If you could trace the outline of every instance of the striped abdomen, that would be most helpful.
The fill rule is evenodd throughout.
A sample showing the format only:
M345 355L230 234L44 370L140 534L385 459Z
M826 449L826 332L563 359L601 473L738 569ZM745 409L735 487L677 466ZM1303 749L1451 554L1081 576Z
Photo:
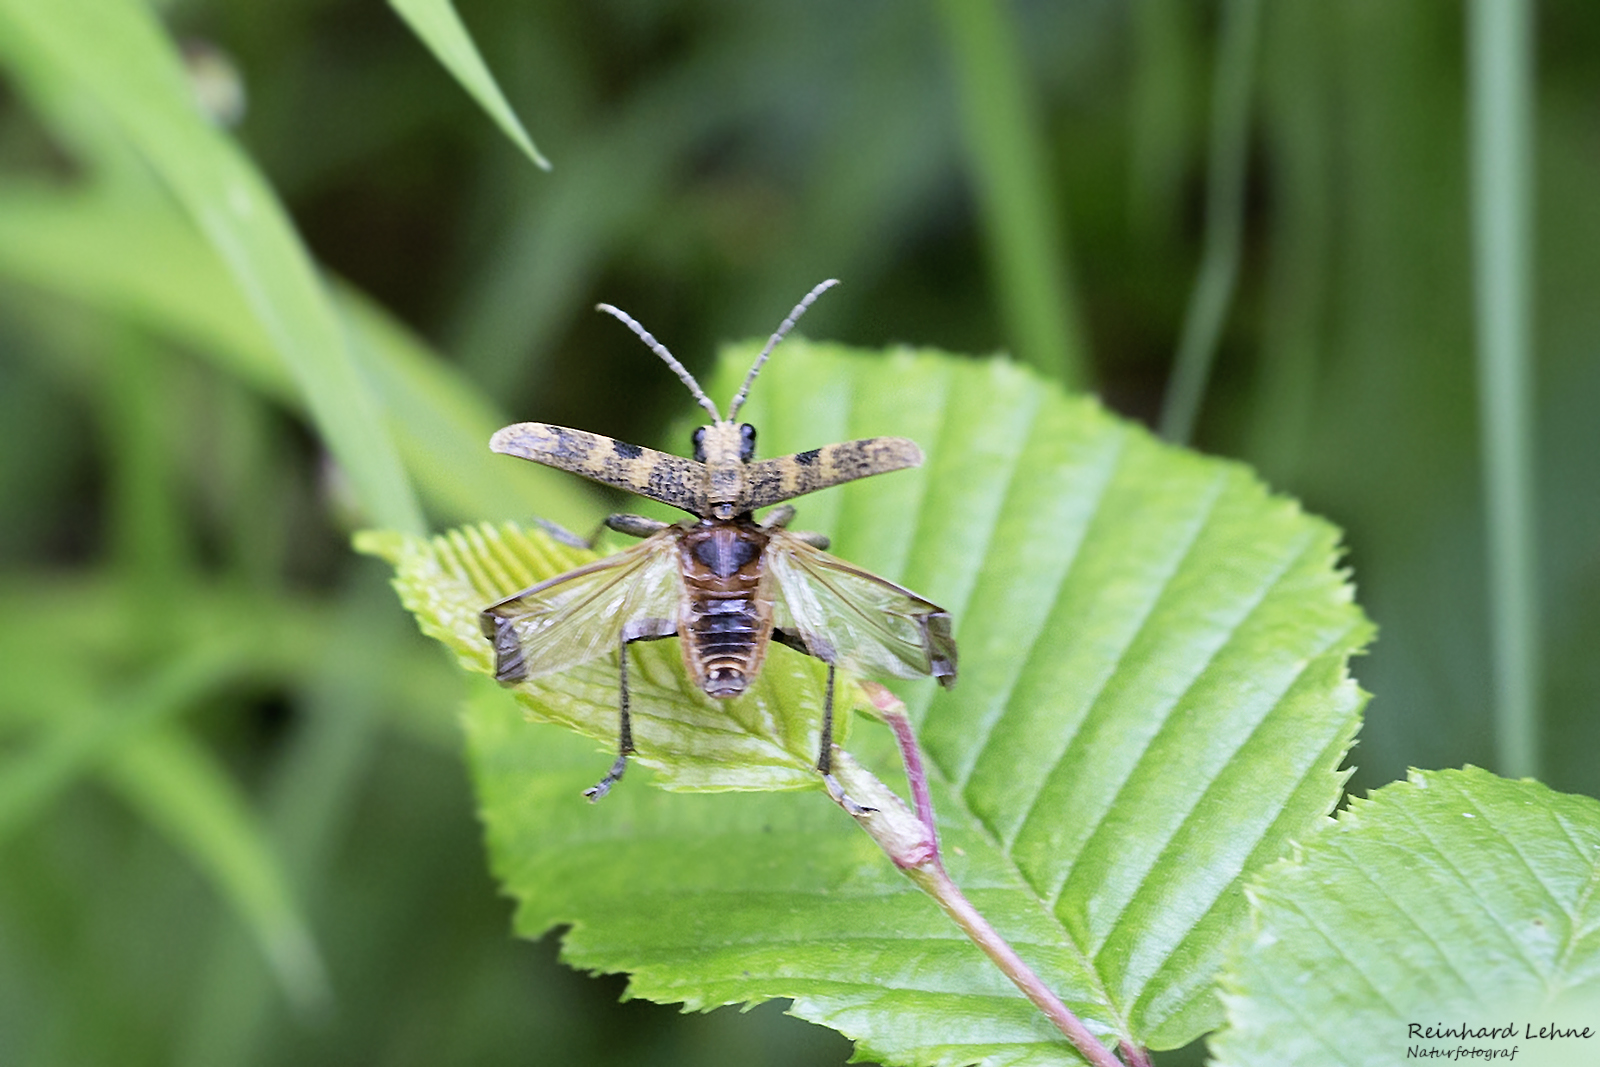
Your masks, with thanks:
M772 604L764 578L763 555L769 536L753 523L706 520L682 537L680 546L685 602L679 633L688 675L710 696L729 699L743 692L761 669L773 629Z

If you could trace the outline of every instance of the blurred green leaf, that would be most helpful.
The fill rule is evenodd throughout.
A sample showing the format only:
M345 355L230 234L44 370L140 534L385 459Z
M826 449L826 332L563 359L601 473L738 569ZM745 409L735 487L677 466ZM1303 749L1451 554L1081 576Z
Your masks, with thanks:
M451 0L390 0L390 5L404 20L437 58L490 115L503 132L541 169L550 170L550 163L537 149L484 63Z
M226 265L279 356L290 369L329 448L344 467L370 515L396 528L422 532L424 523L367 384L356 365L314 267L275 194L236 145L204 119L194 101L177 52L146 5L115 0L63 0L43 5L24 0L0 0L0 50L27 53L16 65L42 64L59 80L80 87L117 124L188 211Z
M791 342L774 359L744 410L771 454L877 433L905 433L925 446L925 466L802 499L799 523L829 532L840 554L917 590L954 611L962 640L962 683L951 693L906 684L921 721L953 876L1041 974L1100 1033L1162 1048L1184 1044L1217 1023L1212 977L1245 917L1240 883L1318 825L1337 799L1362 700L1344 665L1371 633L1337 567L1337 531L1264 490L1245 468L1179 451L1015 366L903 351L873 360L837 347ZM474 759L497 872L521 902L517 928L531 936L567 922L566 958L579 967L633 972L632 994L697 1007L790 996L794 1013L856 1037L860 1053L891 1063L1074 1063L1060 1035L829 806L770 796L674 797L628 782L595 808L576 800L605 766L590 746L525 726L488 692L468 712ZM639 757L669 789L820 787L810 765L822 674L806 659L775 648L752 697L714 704L683 679L678 650L661 641L629 653ZM475 615L488 602L587 557L507 526L464 530L431 540L367 534L361 544L397 562L397 586L423 626L481 674L491 666ZM515 688L526 712L609 741L615 730L616 664L609 660ZM753 350L726 356L714 396L731 393ZM881 733L861 738L869 763L885 756Z
M1589 1008L1577 1025L1592 1027L1600 995L1600 803L1589 797L1560 794L1537 782L1505 780L1471 766L1459 771L1413 772L1408 781L1381 788L1341 813L1334 827L1311 839L1297 857L1273 867L1248 889L1256 929L1233 956L1226 973L1228 1027L1212 1040L1213 1062L1231 1067L1281 1063L1363 1065L1402 1060L1408 1048L1497 1047L1503 1056L1519 1043L1534 1063L1573 1064L1592 1060L1591 1041L1542 1044L1493 1040L1408 1040L1409 1023L1481 1027L1549 1023L1576 1002Z

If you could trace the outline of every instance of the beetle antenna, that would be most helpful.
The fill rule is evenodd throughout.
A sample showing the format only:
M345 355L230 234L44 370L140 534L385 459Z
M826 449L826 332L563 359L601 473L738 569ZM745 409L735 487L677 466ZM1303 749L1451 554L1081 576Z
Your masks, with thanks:
M822 293L839 283L838 279L829 279L815 286L800 303L796 305L769 340L748 373L739 391L730 404L728 420L733 421L746 399L750 388L762 367L776 346Z
M612 305L601 303L596 306L596 310L610 314L630 328L649 348L669 366L689 389L699 404L709 412L714 422L722 422L721 417L713 403L707 396L690 372L658 341L631 316Z

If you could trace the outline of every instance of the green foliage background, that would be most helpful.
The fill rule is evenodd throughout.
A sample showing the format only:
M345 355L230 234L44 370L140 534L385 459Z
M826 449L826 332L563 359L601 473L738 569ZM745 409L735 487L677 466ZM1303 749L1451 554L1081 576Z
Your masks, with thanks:
M1207 112L1222 8L1176 0L1044 3L461 2L459 13L551 172L538 171L387 7L336 0L178 0L156 6L167 33L222 48L249 101L232 135L180 134L139 108L118 53L77 52L73 42L137 40L138 0L62 0L63 9L116 14L51 51L31 30L38 0L3 0L0 30L0 1063L841 1063L846 1043L767 1008L682 1018L555 965L553 943L518 944L486 873L452 717L464 691L453 667L399 615L380 564L347 551L353 526L414 521L411 483L430 524L539 514L583 529L612 503L567 478L507 477L480 445L501 418L542 418L655 445L688 406L680 386L592 304L603 299L630 311L699 371L720 339L763 333L818 279L846 280L807 316L806 332L867 347L902 341L976 353L1002 349L1154 422L1202 252ZM1382 634L1356 673L1373 698L1354 758L1358 791L1401 777L1405 766L1496 765L1473 333L1463 17L1449 5L1281 0L1263 5L1256 53L1237 291L1195 437L1203 449L1242 458L1345 528L1361 598ZM1600 228L1593 143L1600 9L1570 0L1539 8L1534 402L1545 781L1562 791L1599 792L1600 493L1596 493ZM266 290L241 290L184 212L222 174L267 208L275 194L295 226L251 247L281 267ZM326 290L295 272L296 234L330 275ZM367 382L372 410L337 404L343 374ZM297 352L347 352L352 363L279 360L286 329ZM301 309L275 335L260 310ZM341 428L319 441L306 412Z

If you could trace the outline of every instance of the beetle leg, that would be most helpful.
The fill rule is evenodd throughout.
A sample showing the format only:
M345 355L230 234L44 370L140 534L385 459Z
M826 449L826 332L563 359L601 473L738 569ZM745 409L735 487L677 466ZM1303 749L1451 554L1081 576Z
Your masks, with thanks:
M848 796L832 772L832 734L835 681L835 666L830 657L826 659L812 650L800 635L774 628L772 635L772 640L797 651L822 660L829 665L817 769L822 776L830 797L850 814L857 817L872 813L877 809L862 806Z
M631 728L629 691L627 677L628 640L625 633L620 643L619 689L620 693L618 754L611 768L597 784L584 791L584 796L593 803L605 796L616 782L620 780L626 769L628 756L634 752Z
M639 619L624 627L619 644L619 731L618 754L611 768L597 784L584 791L584 796L592 802L602 799L622 777L626 769L628 756L635 751L632 738L627 670L628 648L633 642L653 640L676 635L676 628L670 619Z
M569 547L592 550L597 547L602 532L607 528L633 537L644 538L652 535L667 527L667 523L632 514L616 513L607 516L588 538L583 538L553 521L541 518L535 520L540 527L556 541Z
M793 519L796 510L793 505L783 504L770 511L760 524L763 529L781 529L786 528L788 523Z
M540 528L553 539L560 543L569 547L592 550L595 546L595 537L586 539L567 529L559 524L547 519L539 518L534 520Z
M821 740L817 768L821 774L830 797L854 817L864 816L877 810L860 805L849 797L832 772L832 732L835 679L835 665L829 662L827 683L821 732Z
M786 529L795 514L795 508L787 503L773 509L760 524L764 530ZM827 550L831 542L827 536L817 532L792 532L792 536L818 550Z
M605 518L603 526L626 535L641 538L649 537L667 528L669 524L661 521L626 513L614 513Z

